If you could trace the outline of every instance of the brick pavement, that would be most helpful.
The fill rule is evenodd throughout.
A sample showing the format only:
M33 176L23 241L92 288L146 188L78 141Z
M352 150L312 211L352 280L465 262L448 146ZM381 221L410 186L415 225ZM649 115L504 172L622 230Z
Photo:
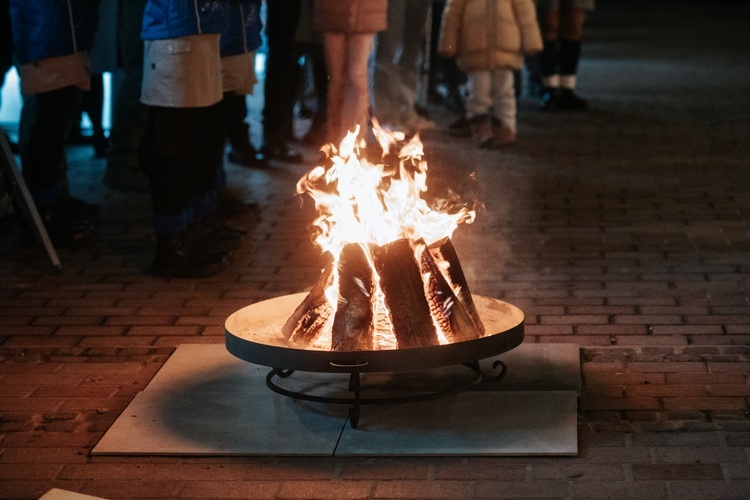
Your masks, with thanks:
M527 342L563 342L581 345L583 386L580 401L580 453L578 458L271 458L89 457L90 449L181 343L222 343L225 316L252 302L310 287L321 261L304 232L312 214L292 193L304 167L277 164L263 171L229 167L231 189L262 204L262 220L250 224L251 236L229 269L207 280L162 280L143 274L152 254L148 195L111 192L101 185L103 164L81 149L70 149L73 192L103 204L102 222L97 239L74 251L60 250L65 273L52 275L39 248L19 246L17 230L7 221L0 228L0 498L36 498L53 487L109 498L592 498L724 499L750 497L750 383L750 149L748 40L740 36L750 12L743 2L609 1L600 3L588 26L579 91L591 99L592 111L578 115L538 113L528 99L520 102L518 145L501 152L479 151L465 141L434 132L424 136L433 190L449 187L486 203L475 224L461 229L454 241L473 291L510 301L526 311ZM435 109L437 121L444 125L452 118ZM480 182L466 180L473 170Z

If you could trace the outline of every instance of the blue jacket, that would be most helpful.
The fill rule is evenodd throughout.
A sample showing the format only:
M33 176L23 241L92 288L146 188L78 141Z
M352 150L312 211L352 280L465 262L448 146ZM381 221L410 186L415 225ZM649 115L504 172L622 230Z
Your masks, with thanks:
M13 38L15 64L24 64L46 58L63 56L91 49L96 28L98 5L98 0L10 0L10 12Z
M153 40L168 39L200 34L215 33L221 33L225 26L228 4L227 0L148 0L144 13L141 36L145 40Z
M221 57L230 56L251 52L259 48L262 43L261 32L262 24L260 18L260 0L240 0L236 1L230 1L228 14L225 27L221 37Z

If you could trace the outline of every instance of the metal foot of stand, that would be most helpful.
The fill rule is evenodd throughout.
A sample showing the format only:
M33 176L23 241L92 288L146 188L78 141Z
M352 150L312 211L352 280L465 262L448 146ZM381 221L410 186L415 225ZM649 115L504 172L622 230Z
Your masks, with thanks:
M62 272L62 265L60 260L45 228L35 204L30 194L16 162L6 135L3 131L0 131L0 148L2 153L0 156L0 168L7 174L12 190L11 194L17 196L19 205L23 214L33 231L35 238L44 248L53 267L56 272Z
M332 404L344 404L351 405L348 414L351 427L357 429L359 422L361 404L397 404L430 400L439 398L462 392L480 383L496 383L503 379L507 371L507 366L502 361L496 360L492 366L495 371L500 367L500 372L489 376L483 372L477 360L462 364L474 372L475 376L472 380L444 390L423 394L397 397L361 398L361 387L360 372L355 370L349 371L349 391L353 392L353 397L332 397L309 394L298 391L294 391L280 387L272 380L276 377L287 378L293 374L295 370L289 370L274 368L269 372L266 378L266 384L268 388L277 393L294 399L308 401Z

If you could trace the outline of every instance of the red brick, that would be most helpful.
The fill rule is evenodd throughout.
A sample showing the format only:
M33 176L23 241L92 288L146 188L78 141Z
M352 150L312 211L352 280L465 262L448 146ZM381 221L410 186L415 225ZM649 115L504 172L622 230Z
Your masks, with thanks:
M481 481L474 485L474 498L478 499L491 498L546 498L550 499L559 498L570 498L570 487L567 481L530 481L526 482L508 481ZM413 492L415 498L423 498L418 492Z
M709 410L747 410L747 405L744 399L735 397L672 397L664 399L664 408L668 410L682 410L686 409Z
M611 410L657 410L661 408L659 399L655 398L645 397L615 398L602 396L595 394L582 393L580 399L580 407L582 411Z
M546 315L541 318L541 324L561 324L566 325L589 324L608 324L608 317L604 315L574 315L569 315L558 316L552 315Z
M632 385L625 388L626 397L639 397L643 396L650 397L695 397L708 396L708 390L706 386L698 385Z
M323 482L317 481L284 481L278 494L278 499L292 499L309 498L332 499L365 498L371 498L372 492L375 487L373 481L341 481L340 480ZM428 492L422 492L423 497ZM384 484L392 484L388 482Z
M465 481L478 480L524 481L527 476L527 466L519 464L504 464L500 465L494 462L490 462L481 460L477 460L467 463L439 463L435 467L433 478L437 480L460 480Z
M666 484L662 482L650 481L652 482L640 482L636 483L620 481L584 481L572 483L572 490L572 498L590 499L619 498L663 499L669 499L669 494Z
M663 373L682 372L706 372L707 368L706 364L701 362L632 362L628 364L628 369L634 372L659 372Z

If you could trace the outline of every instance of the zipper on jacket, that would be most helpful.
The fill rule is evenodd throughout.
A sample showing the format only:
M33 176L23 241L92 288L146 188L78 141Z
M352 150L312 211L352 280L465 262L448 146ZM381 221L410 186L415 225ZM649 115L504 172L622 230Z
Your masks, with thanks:
M75 29L75 25L72 7L70 0L68 0L67 3L71 33L74 54L78 52L77 43L77 39Z
M243 52L246 53L248 52L247 33L247 27L246 23L247 21L245 17L244 10L244 6L241 4L239 5L241 17L242 30L243 44Z
M194 7L196 19L196 24L197 32L198 34L202 34L199 9L197 0L194 0Z

